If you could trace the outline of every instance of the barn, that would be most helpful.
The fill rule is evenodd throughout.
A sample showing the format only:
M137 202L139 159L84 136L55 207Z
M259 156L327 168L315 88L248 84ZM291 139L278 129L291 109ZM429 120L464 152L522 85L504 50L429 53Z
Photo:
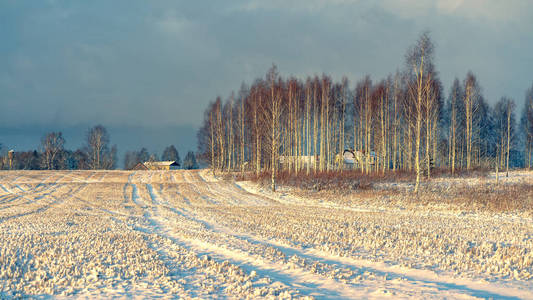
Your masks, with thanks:
M142 164L149 170L174 170L179 169L180 166L177 162L173 161L155 161L151 162L146 162Z

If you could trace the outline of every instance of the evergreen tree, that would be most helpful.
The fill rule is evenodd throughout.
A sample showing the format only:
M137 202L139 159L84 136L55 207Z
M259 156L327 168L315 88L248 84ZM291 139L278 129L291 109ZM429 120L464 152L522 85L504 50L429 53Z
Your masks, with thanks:
M185 157L183 163L183 168L188 170L193 169L198 169L198 167L195 155L194 156L194 152L190 151L189 151Z
M162 158L163 161L174 161L178 164L181 165L181 162L179 154L177 150L174 145L169 145L171 146L166 147L163 153Z
M142 163L146 162L150 160L150 155L148 151L144 146L138 153L137 156L137 161Z

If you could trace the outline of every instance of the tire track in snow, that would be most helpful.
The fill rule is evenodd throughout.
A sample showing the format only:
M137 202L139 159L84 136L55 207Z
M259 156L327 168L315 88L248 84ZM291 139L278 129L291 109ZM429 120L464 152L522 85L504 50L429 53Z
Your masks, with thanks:
M193 174L200 180L193 182L198 185L203 183L209 191L213 190L208 186L213 185L219 188L218 195L223 194L222 195L230 193L236 194L242 197L246 195L246 198L252 198L255 200L250 203L253 205L278 205L282 203L277 199L263 195L258 194L247 191L237 184L231 184L222 180L211 178L209 179L205 178L206 174L202 171L197 171ZM240 203L243 201L237 201Z
M1 189L9 194L0 198L1 201L0 204L10 203L10 204L0 207L0 209L4 209L12 207L20 206L38 201L51 194L51 190L61 184L57 180L52 182L44 183L50 180L54 175L49 175L40 182L31 188L26 190L20 188L19 183L14 185L22 192L15 192L1 184L0 185ZM24 199L28 201L19 203L11 204L11 202L18 200L19 199ZM20 179L23 175L15 177ZM33 199L32 199L28 196L33 196ZM65 177L59 177L59 179ZM37 189L42 188L39 190Z
M175 187L180 189L184 192L189 192L188 195L193 193L197 195L201 199L207 203L204 204L213 205L217 205L221 204L220 200L231 200L221 195L217 195L212 192L209 186L206 185L201 192L198 187L194 182L195 182L190 172L183 172L182 174L183 182L181 182ZM229 202L231 201L226 201Z
M224 234L253 245L270 247L279 251L287 257L296 257L306 260L310 266L317 263L335 268L347 269L351 271L356 275L369 273L384 279L388 289L397 289L397 292L416 289L429 289L436 288L440 291L455 292L456 296L461 295L469 295L473 297L505 299L519 299L510 295L523 294L527 299L533 295L513 289L498 287L494 287L489 284L481 284L470 280L460 279L459 280L427 270L408 269L399 267L389 266L383 263L355 259L333 255L324 251L311 248L305 249L300 249L287 244L268 240L246 233L237 232L233 229L195 217L190 214L182 211L180 215L202 224L208 229L216 233ZM409 289L402 288L402 286L409 286ZM401 283L400 287L393 285Z
M177 195L179 200L182 200L186 206L191 206L193 205L190 200L185 194L189 190L183 187L189 186L185 179L183 171L173 171L170 175L171 184L167 186L168 190L172 190L167 193L174 195ZM200 197L204 202L203 204L213 204L216 202L212 198L206 195L201 195ZM163 186L160 187L160 194L164 193L163 192ZM175 177L180 174L180 181ZM201 203L194 203L195 206ZM174 199L176 198L172 197Z
M132 194L131 198L134 203L140 208L143 209L147 208L147 206L140 203L142 202L138 201L141 199L139 195L137 185L133 183L131 183L132 189Z
M158 204L152 207L152 213L146 211L144 215L146 219L151 226L157 233L170 240L176 244L194 252L196 256L201 256L208 255L219 262L228 261L232 264L240 267L249 272L254 272L262 276L266 276L275 281L279 281L285 283L290 283L289 287L297 289L305 295L318 296L335 299L341 297L351 297L356 291L331 279L323 278L312 273L300 270L291 270L282 264L265 261L263 257L255 257L243 251L225 248L218 245L193 238L184 238L179 229L184 227L160 215L158 211L158 207L162 207L171 211L185 219L190 220L183 212L169 205L163 205L160 196L156 193L151 184L146 184L147 191L154 204Z
M135 170L128 175L127 180L124 185L123 188L123 203L122 201L123 206L127 209L131 209L132 207L127 204L131 202L136 205L133 199L133 193L132 180L133 176L137 173L136 172ZM131 186L132 191L130 192L128 191Z
M45 178L38 184L34 188L30 189L23 193L14 192L10 189L3 186L1 188L15 196L9 201L0 203L0 204L11 203L18 199L25 199L27 202L4 205L0 209L4 209L16 207L20 207L24 208L29 205L34 204L40 204L43 199L50 198L51 201L36 209L33 207L29 206L30 211L20 212L14 215L11 215L0 217L0 223L10 219L21 217L42 212L46 210L53 205L59 203L60 201L59 197L51 195L67 184L64 183L59 183L58 181L66 177L66 173L63 171L56 171L51 175ZM55 180L51 182L48 182L53 176ZM26 195L32 195L33 199L30 198ZM20 179L23 175L15 177ZM38 191L36 190L40 187L44 187ZM55 172L62 172L57 174ZM70 193L73 189L71 187Z
M51 196L51 201L40 207L36 209L33 209L29 211L8 216L0 217L0 224L8 220L9 220L26 216L35 214L39 214L43 212L60 203L67 201L72 198L73 198L83 189L88 185L84 184L75 189L71 188L65 193L69 196L61 199L60 196Z
M233 249L236 248L228 249L227 245L242 242L250 242L250 239L246 240L241 236L236 236L232 234L230 230L226 230L225 232L214 230L212 224L193 216L187 209L177 209L169 205L164 207L179 216L187 219L195 223L202 225L205 229L216 233L220 235L225 235L238 240L231 243L226 243L226 247L221 247L226 254L226 255L221 258L228 259L232 260L232 263L243 264L243 262L237 262L233 259L231 257L227 257L227 254L232 252L233 250L235 255L240 256L247 256L247 262L245 262L247 268L251 268L258 273L264 273L256 263L254 268L251 267L254 265L253 261L256 257L257 253L250 253L248 249ZM186 242L190 248L192 242L196 246L200 245L201 248L206 248L206 244L210 246L207 248L215 249L220 248L215 244L203 241L196 240ZM277 261L271 261L271 263L276 264L275 268L270 268L270 274L268 274L272 276L272 270L289 270L284 264ZM199 181L192 181L189 176L187 183L194 185ZM318 275L313 273L306 270L299 270L302 271L308 275L312 273L314 277ZM269 261L267 257L262 257L259 259L263 262ZM291 280L287 277L284 278L285 282L294 282L295 280ZM151 197L155 199L160 197L151 192ZM317 276L323 280L332 280L319 275ZM218 255L215 250L215 253L209 251L209 254L216 256ZM255 245L265 246L265 243L255 243ZM343 283L338 282L334 280L335 284L343 285ZM292 271L288 271L293 275L298 272ZM253 195L249 193L245 193L248 197ZM205 184L207 181L201 181L199 182ZM276 248L272 245L269 245L271 249L272 248ZM202 196L199 192L195 192L199 195L197 196ZM348 287L344 286L342 289L346 289ZM333 296L337 297L340 295L336 294ZM280 273L275 276L280 277ZM316 277L313 281L317 282ZM330 293L331 297L334 293ZM306 280L310 280L307 277ZM312 287L316 289L316 286ZM332 282L329 283L331 286ZM206 251L206 249L201 251ZM168 200L166 203L168 204Z
M157 192L151 183L146 182L148 174L140 178L138 183L144 183L141 188L136 189L138 191L136 200L140 205L144 207L144 212L141 224L134 225L132 229L143 233L148 246L158 253L160 259L164 260L165 265L171 270L175 270L169 275L171 279L180 282L186 282L190 286L191 290L186 290L189 296L199 296L204 294L198 292L198 283L193 281L189 282L189 276L198 276L193 273L203 274L204 269L190 270L186 270L185 273L176 271L177 267L183 263L180 261L176 261L176 257L183 259L183 251L187 251L191 255L195 257L195 260L202 260L197 252L174 239L165 233L165 229L162 224L158 222L159 208L165 205L161 203L161 199L156 196ZM218 265L217 276L223 275L225 279L222 283L215 282L215 285L224 288L230 288L229 296L231 294L231 286L227 286L228 282L235 284L242 285L243 283L239 278L231 278L232 273L227 271L227 267L223 263L212 261ZM172 245L165 244L161 244L161 239L168 241ZM151 205L148 205L147 197L151 199ZM222 288L217 292L225 292ZM205 286L201 283L202 288Z
M428 270L421 270L392 267L387 265L373 262L332 256L331 254L319 250L311 249L302 250L291 246L278 243L273 243L246 233L235 233L235 230L201 219L184 210L169 209L180 216L201 224L208 230L217 233L226 235L241 241L255 245L259 245L273 248L285 254L287 257L294 256L308 260L312 263L318 263L327 265L333 267L339 266L350 270L358 274L369 272L376 274L381 277L401 280L401 285L408 285L412 289L437 289L441 292L451 293L457 295L469 295L475 297L509 299L516 299L513 295L521 294L532 296L528 293L523 291L484 284L477 283L470 280L460 279L458 280L454 278L437 274ZM208 242L195 240L196 241L189 241L190 246L195 246L201 248L205 251L211 249L213 255L218 255L217 251L222 251L226 253L225 258L229 255L228 251L233 251L225 247L220 250L218 246ZM399 292L406 289L395 287ZM248 253L247 249L243 249L244 253ZM244 254L236 252L241 256ZM392 285L390 288L396 289Z
M185 228L190 229L194 226L175 224L175 218L170 219L163 217L156 213L155 217L152 221L160 228L164 228L165 235L177 243L201 255L208 255L222 261L226 260L250 272L253 271L260 275L269 277L273 280L282 282L287 284L291 287L296 288L307 295L330 298L349 297L356 292L357 286L349 285L320 275L299 267L286 265L284 261L274 261L257 253L250 252L249 249L240 249L237 247L228 248L229 244L244 242L244 240L232 241L234 243L216 243L197 238L185 238L177 232L173 231L174 228ZM165 204L160 206L170 211L179 217L200 225L199 228L208 231L213 231L209 223L194 217L185 209L179 209L172 206L159 194L149 185L147 185L150 197L153 199L154 203ZM221 238L227 234L220 232L216 232ZM234 238L231 234L226 236ZM196 234L191 231L191 235Z
M248 193L240 189L240 190L233 186L221 184L221 182L215 181L208 182L200 175L199 170L185 173L184 178L187 183L189 183L188 187L200 197L203 198L207 195L215 204L222 205L238 205L242 206L251 205L255 206L260 205L271 205L277 202L265 197Z

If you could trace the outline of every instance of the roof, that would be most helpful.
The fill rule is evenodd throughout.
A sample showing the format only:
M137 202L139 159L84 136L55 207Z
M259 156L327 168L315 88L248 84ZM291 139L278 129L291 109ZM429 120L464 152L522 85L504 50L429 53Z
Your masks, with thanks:
M142 163L139 163L131 169L135 170L148 170L148 168Z

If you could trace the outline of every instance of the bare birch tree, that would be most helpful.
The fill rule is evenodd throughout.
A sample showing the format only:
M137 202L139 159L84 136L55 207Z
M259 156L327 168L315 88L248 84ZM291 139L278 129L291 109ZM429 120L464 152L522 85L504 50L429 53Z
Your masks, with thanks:
M109 148L110 139L106 128L102 125L98 125L88 130L87 135L86 148L87 154L89 161L89 167L94 170L99 169L109 169L114 167L116 160L114 157L116 154L116 148Z
M432 64L433 46L428 32L424 32L419 38L416 44L409 49L407 55L406 55L408 67L412 76L411 80L409 82L411 94L411 99L414 103L415 113L415 159L416 181L414 191L418 193L421 173L420 160L420 151L421 135L423 112L423 94L426 83L426 72L428 68Z
M59 165L58 159L64 150L65 139L63 137L61 132L52 132L47 134L43 137L41 141L42 153L41 157L42 161L42 167L48 170L58 169Z

